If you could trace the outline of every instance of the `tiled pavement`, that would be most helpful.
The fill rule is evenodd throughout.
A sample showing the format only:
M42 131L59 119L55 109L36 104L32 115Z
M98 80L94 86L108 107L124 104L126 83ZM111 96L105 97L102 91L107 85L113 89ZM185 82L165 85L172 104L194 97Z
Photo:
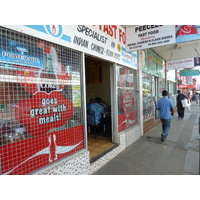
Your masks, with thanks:
M199 175L199 143L200 139L199 130L199 117L200 107L193 102L192 101L191 110L186 109L184 119L178 119L177 113L172 117L171 128L168 136L164 142L161 142L160 138L161 132L161 123L156 127L143 136L137 141L96 172L95 171L94 175Z

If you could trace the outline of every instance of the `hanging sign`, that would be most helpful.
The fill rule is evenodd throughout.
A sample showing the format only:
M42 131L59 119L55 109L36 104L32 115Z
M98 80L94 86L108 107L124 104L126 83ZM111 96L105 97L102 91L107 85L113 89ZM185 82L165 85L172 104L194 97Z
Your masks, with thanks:
M185 42L195 40L199 40L200 38L200 25L176 25L176 43Z
M194 58L190 58L186 59L173 61L170 61L166 62L167 71L168 70L181 69L186 68L190 68L194 67Z
M180 76L199 76L199 69L188 69L186 70L180 70Z
M145 58L143 60L146 62L143 62L142 70L147 73L150 74L160 77L163 77L164 75L163 71L164 67L163 61L159 56L149 49L148 49L144 51L145 53Z
M150 48L158 46L161 46L170 44L175 43L175 26L173 25L143 25L139 26L135 26L130 28L127 28L126 32L127 42L127 52L131 52L136 50Z

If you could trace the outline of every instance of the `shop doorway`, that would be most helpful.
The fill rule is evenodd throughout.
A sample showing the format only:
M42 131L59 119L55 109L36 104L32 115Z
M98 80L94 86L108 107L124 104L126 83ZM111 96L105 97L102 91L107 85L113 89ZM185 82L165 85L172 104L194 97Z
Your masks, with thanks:
M111 111L112 107L111 94L111 88L110 71L111 63L90 57L85 58L86 90L87 113L87 124L89 124L90 118L90 111L89 107L91 104L89 103L91 99L96 99L94 98L100 97L102 100L104 104L104 108L106 111L105 115L104 113L105 122L102 126L95 128L88 125L87 127L88 145L88 149L90 153L90 156L91 160L92 160L101 156L105 154L108 150L113 148L114 145L112 139L112 118Z

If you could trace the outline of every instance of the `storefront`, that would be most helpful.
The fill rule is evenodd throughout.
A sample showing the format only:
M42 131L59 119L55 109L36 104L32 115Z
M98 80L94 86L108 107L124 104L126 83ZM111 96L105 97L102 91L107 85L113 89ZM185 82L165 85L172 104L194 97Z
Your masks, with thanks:
M176 102L177 90L176 75L175 70L168 70L167 73L167 82L169 94L169 99L171 99L174 106L176 109Z
M162 92L165 88L166 90L165 68L164 61L157 55L152 51L149 49L145 49L147 50L142 50L141 58L142 62L142 71L143 71L142 75L142 79L143 89L142 87L143 95L143 109L144 129L144 133L148 132L152 128L159 123L158 118L158 111L156 111L155 106L157 101L161 98L162 98Z
M117 88L118 108L118 132L124 131L125 130L134 125L138 124L138 107L139 97L137 94L137 75L135 70L125 67L121 66L117 66L117 79L118 77L117 84Z
M1 174L91 174L135 141L141 136L142 132L141 124L138 115L139 110L138 87L137 53L126 53L125 45L126 41L124 29L120 26L112 25L86 26L82 25L72 26L48 26L36 25L34 26L4 26L0 27L0 49L1 53L0 62L0 127L1 131L0 136L0 170ZM86 104L91 94L97 95L102 94L100 88L104 89L108 93L103 97L110 103L111 126L112 138L111 142L117 145L113 149L106 153L94 162L90 162L90 151L88 147L87 119ZM87 68L91 68L92 73L86 72ZM99 60L91 63L92 59ZM88 90L88 83L92 84ZM96 74L96 78L92 77Z
M199 69L196 69L196 66L195 68L185 69L178 69L176 70L177 76L177 83L178 89L180 89L183 93L184 94L190 98L191 101L193 96L194 96L196 89L197 78L199 75Z

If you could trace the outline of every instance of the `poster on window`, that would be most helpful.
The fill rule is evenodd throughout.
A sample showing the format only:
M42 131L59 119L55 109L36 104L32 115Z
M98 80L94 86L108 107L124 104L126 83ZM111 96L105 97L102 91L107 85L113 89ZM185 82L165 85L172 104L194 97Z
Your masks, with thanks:
M0 43L0 61L1 63L12 64L22 65L39 68L43 68L44 63L43 62L43 53L42 49L29 45L21 43L16 41L10 40L3 38L1 38ZM6 65L4 66L8 66L10 65Z
M123 114L118 115L118 130L119 132L125 129L134 125L135 124L137 124L137 112L134 108L135 101L133 96L131 92L126 91L125 90L121 96L120 95L119 103L122 110Z
M4 58L0 57L1 62L1 69L3 80L0 81L0 96L5 97L0 99L0 113L1 117L0 124L0 134L1 132L0 142L1 174L10 175L19 174L17 175L27 174L76 152L84 148L84 127L82 123L77 123L77 117L81 111L74 107L81 107L80 71L81 65L76 66L76 74L72 74L70 68L68 71L67 58L67 54L59 54L59 46L53 46L49 43L32 39L35 45L31 48L42 54L37 57L42 59L43 66L38 67L37 63L26 62L27 65L13 58L6 60L10 63L5 63L7 67L5 71ZM81 63L81 53L75 53L70 50L71 55L76 54L76 63ZM14 56L19 59L23 59L25 57L18 56L18 52L13 50L8 56ZM22 46L17 42L11 43L16 46ZM33 54L29 54L29 56L36 56L37 53ZM5 50L9 53L10 47ZM27 50L29 46L24 45ZM25 50L24 54L29 52ZM9 43L11 41L5 40Z
M136 87L137 89L136 82L136 73L131 69L124 67L119 67L118 69L118 73L117 78L118 76L117 83L118 89L117 93L118 99L118 131L120 132L138 123L137 105L136 94Z

